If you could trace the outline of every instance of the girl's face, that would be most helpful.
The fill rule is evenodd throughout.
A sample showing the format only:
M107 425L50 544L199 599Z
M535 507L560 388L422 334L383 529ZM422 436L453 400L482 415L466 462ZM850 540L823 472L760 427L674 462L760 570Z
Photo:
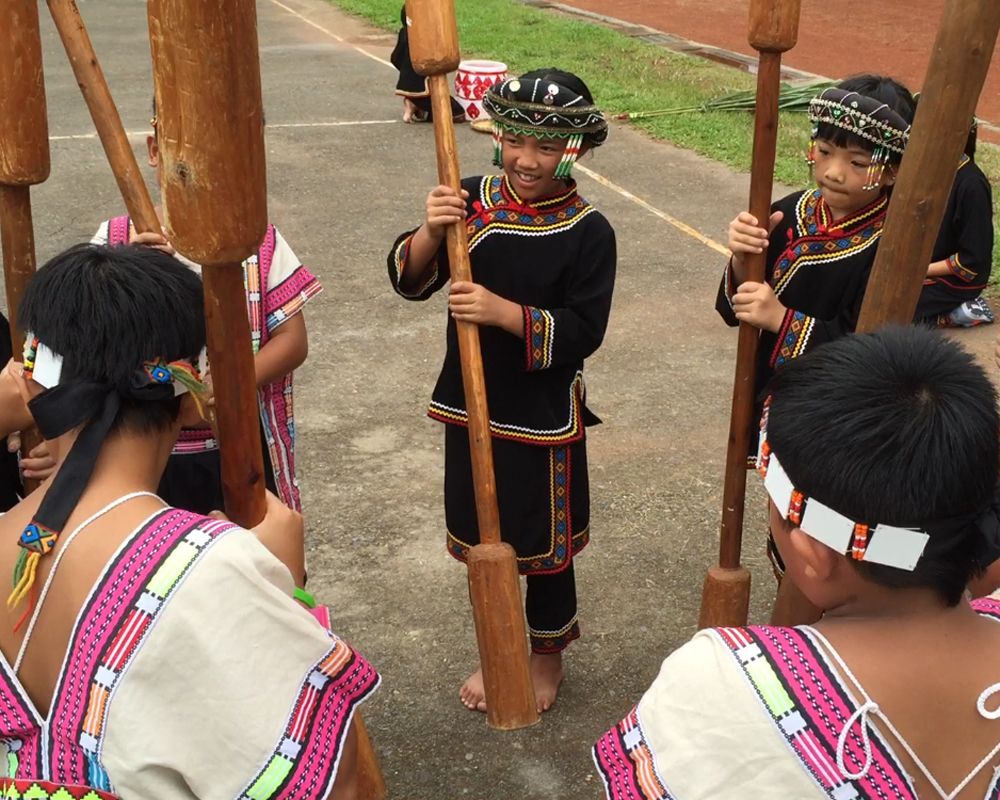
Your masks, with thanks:
M565 183L560 179L554 178L554 173L564 153L567 143L566 139L544 138L522 135L506 131L503 135L502 157L503 169L508 180L518 195L525 201L534 201L555 195L565 190Z
M868 179L868 172L872 159L872 153L860 147L840 147L824 139L817 139L813 151L814 164L813 169L814 177L835 221L849 216L878 198L883 188L892 185L895 179L895 168L887 164L880 180L880 186L874 189L864 189Z

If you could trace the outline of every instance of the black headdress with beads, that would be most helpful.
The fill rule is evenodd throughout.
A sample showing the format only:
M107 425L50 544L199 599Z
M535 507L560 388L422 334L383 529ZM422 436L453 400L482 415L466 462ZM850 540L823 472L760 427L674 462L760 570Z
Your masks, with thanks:
M865 188L874 189L880 185L883 172L893 155L902 156L909 138L910 126L902 116L887 104L857 92L833 87L825 90L810 102L808 113L813 127L809 153L812 159L813 146L820 124L833 125L863 140L871 145L872 157Z
M501 82L490 88L483 99L483 105L493 122L494 144L494 164L501 166L502 135L505 131L527 136L567 139L567 146L553 177L568 178L584 143L593 146L600 146L608 137L608 123L603 113L595 106L586 85L574 75L554 69L543 69Z

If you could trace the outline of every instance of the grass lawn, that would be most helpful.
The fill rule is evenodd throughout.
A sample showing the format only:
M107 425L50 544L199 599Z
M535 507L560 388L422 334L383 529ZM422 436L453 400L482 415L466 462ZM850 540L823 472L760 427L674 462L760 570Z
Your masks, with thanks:
M544 66L556 66L579 74L587 82L600 106L612 114L690 106L732 91L754 88L755 78L745 73L698 58L672 53L657 46L632 39L602 26L524 5L514 0L455 0L462 51L465 56L501 60L515 73ZM753 126L752 114L736 112L709 112L653 118L629 123L657 138L712 158L742 171L749 171ZM809 178L803 156L807 146L809 125L804 113L781 113L775 179L793 186L805 185ZM356 14L385 29L398 30L401 0L330 0L343 9ZM995 186L1000 186L1000 148L980 144L976 160ZM994 247L994 266L1000 266L1000 234ZM994 228L1000 228L1000 202L995 203ZM991 284L1000 287L1000 269L994 269Z

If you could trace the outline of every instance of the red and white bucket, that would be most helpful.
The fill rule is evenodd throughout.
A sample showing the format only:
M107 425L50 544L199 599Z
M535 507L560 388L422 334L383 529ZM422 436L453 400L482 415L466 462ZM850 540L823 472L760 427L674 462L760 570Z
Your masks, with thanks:
M508 77L507 65L500 62L481 60L469 60L460 62L455 80L456 99L465 111L467 120L476 121L486 116L482 103L482 99L489 88L495 84L504 80Z

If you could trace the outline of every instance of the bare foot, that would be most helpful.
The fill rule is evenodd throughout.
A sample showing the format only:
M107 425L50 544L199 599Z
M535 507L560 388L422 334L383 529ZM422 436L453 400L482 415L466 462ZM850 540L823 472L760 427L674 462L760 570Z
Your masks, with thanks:
M404 123L413 123L414 112L417 111L416 107L408 98L404 97L403 102L404 109L402 119Z
M471 674L460 689L460 701L470 710L476 710L485 713L487 709L485 699L485 693L483 677L481 668L477 668L475 672Z
M550 710L555 703L559 689L564 677L561 653L542 654L533 652L530 657L530 671L534 688L537 706L537 710L541 713Z

